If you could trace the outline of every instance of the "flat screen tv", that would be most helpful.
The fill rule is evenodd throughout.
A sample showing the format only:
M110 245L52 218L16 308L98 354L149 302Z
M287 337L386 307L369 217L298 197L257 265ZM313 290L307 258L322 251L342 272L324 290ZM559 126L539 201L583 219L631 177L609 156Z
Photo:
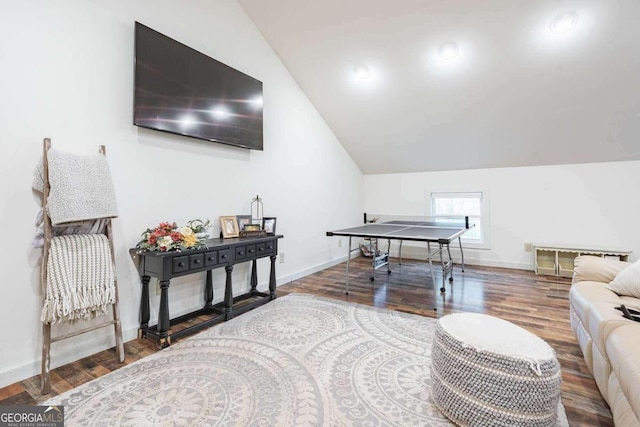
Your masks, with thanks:
M141 127L252 149L263 150L263 123L262 82L197 51L142 24L135 22L135 69L134 124Z

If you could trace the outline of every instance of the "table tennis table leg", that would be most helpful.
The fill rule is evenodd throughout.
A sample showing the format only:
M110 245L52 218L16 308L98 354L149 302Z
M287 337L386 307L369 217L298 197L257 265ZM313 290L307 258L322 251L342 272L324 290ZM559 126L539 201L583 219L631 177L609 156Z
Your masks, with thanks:
M402 265L402 248L403 240L400 240L399 247L399 260L398 264L401 265Z
M454 265L450 250L450 245L448 242L446 245L449 261L450 268L449 269L450 273L449 278L449 282L453 282L453 269Z
M387 274L389 275L391 274L390 265L390 258L389 260L390 255L390 251L391 239L388 239L387 256Z
M428 253L428 259L433 286L433 310L437 310L436 300L437 290L437 285L433 268L432 259L432 255L431 250L430 243L431 242L427 241Z
M351 254L351 250L352 238L353 237L349 236L348 249L346 270L345 281L346 293L348 296L349 292L349 269Z
M464 272L464 255L462 246L461 242L461 238L459 235L458 239L461 255L461 271Z
M372 273L370 277L370 281L374 281L375 279L376 259L378 255L378 238L375 238L375 245L373 247L372 262L371 267L372 265ZM374 241L373 237L371 241L372 242Z
M443 244L439 242L439 252L442 271L442 275L443 279L442 286L439 290L443 293L447 291L446 290L445 286L447 274L449 263L444 264L443 251Z

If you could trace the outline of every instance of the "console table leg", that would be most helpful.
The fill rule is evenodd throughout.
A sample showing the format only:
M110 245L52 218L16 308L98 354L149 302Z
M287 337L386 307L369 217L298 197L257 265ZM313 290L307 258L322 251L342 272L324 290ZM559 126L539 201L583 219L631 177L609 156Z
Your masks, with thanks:
M141 294L140 311L140 328L138 332L139 339L145 335L145 331L149 325L150 314L149 297L149 290L150 276L141 276L142 288Z
M212 272L213 271L209 270L206 272L205 293L205 309L212 308L213 293Z
M162 348L166 347L170 345L170 341L168 333L169 328L170 324L169 307L168 296L168 289L170 284L170 280L160 281L161 294L160 303L158 323L157 329L159 334L160 342Z
M269 283L270 299L272 300L276 298L276 282L275 263L277 256L275 255L271 255L270 258L270 274Z
M251 289L251 293L253 293L257 292L257 260L253 260L252 262L251 281L250 279Z
M232 310L233 302L232 276L233 267L234 266L230 265L225 267L226 274L225 291L224 304L225 320L230 319Z

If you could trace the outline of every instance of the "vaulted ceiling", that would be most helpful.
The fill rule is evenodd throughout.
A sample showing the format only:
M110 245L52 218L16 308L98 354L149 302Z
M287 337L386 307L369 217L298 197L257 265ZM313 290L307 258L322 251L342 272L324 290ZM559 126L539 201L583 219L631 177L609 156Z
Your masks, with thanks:
M640 159L640 0L322 0L238 0L364 174L596 162ZM552 27L553 19L568 13L574 24L570 29ZM443 59L440 50L446 43L454 43L458 52L453 59Z

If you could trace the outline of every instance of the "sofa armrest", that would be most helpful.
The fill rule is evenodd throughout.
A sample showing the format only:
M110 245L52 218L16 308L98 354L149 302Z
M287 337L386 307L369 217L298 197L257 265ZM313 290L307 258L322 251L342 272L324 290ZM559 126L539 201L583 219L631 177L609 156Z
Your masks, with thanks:
M574 268L573 283L584 281L591 281L608 283L614 279L619 272L631 265L631 263L627 262L610 259L594 256L583 255L575 258L574 263Z

